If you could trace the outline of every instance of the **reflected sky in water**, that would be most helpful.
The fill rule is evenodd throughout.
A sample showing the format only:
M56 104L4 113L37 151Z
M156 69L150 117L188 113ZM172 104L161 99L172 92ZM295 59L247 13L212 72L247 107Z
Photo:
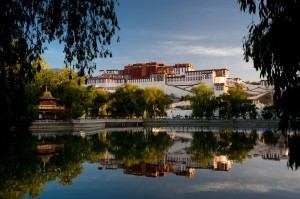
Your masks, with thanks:
M37 198L141 198L248 198L300 198L300 169L294 170L287 166L288 159L288 138L274 132L243 132L231 131L186 132L166 131L166 129L150 129L152 130L113 132L83 133L77 135L63 136L49 134L35 135L38 146L52 143L57 147L55 152L51 151L46 152L51 153L51 157L42 163L40 156L37 160L39 166L34 175L40 176L32 179L41 179L45 174L53 178L43 181L42 191L37 194ZM25 190L24 198L32 198L32 194ZM115 167L109 167L110 162ZM6 192L0 189L0 194ZM226 170L223 165L227 164Z
M300 191L299 186L300 177L299 172L289 172L284 161L276 162L263 160L259 157L249 160L245 160L244 164L234 164L233 168L228 172L224 172L209 170L197 170L195 175L192 179L172 174L168 174L162 178L154 178L140 177L129 175L124 175L122 170L111 170L99 171L96 164L84 164L84 172L79 178L74 180L74 184L69 187L62 187L56 182L50 183L40 198L233 198L299 198Z

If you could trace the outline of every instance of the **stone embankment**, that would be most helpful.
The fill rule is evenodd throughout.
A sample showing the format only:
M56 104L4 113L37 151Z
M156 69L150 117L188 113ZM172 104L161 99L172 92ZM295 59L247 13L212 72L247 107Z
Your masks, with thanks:
M235 128L254 129L267 128L276 129L278 128L279 120L261 120L239 119L233 119L229 120L217 119L210 120L202 119L162 119L160 120L145 120L143 124L144 127L200 127L209 128L214 127L223 129L226 128L237 129Z
M77 130L98 129L108 128L121 127L139 127L145 121L138 119L80 119L78 120L63 121L61 120L37 120L33 122L29 129L32 131L45 131L66 130L71 131L73 130L77 131Z
M105 124L103 121L93 120L72 120L68 121L58 120L37 120L33 122L29 129L34 131L35 130L72 130L91 128L105 128Z
M233 129L237 128L252 129L258 129L262 128L264 129L268 128L273 129L277 129L279 121L277 120L252 120L244 119L220 120L216 119L212 120L198 119L149 119L145 120L139 119L108 119L84 120L79 120L64 121L48 120L38 120L33 122L30 128L32 131L36 130L40 131L55 130L76 130L97 129L112 128L135 127L198 127L211 128L213 127L222 129L226 129L230 128Z

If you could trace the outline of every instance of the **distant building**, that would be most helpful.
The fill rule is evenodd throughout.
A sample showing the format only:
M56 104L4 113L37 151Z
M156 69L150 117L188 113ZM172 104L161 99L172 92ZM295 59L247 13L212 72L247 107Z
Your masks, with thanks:
M86 86L93 86L107 90L109 92L114 92L119 87L126 84L131 84L140 86L141 88L150 87L156 87L160 88L168 95L172 95L176 97L181 97L187 95L192 87L198 85L203 82L204 83L215 91L216 96L227 92L226 78L229 78L229 72L226 68L206 70L194 70L194 65L190 63L176 64L173 66L166 66L165 64L156 62L150 62L146 63L141 63L129 64L124 67L124 70L101 70L99 76L93 77L89 77L86 82Z
M193 64L189 63L176 64L173 66L168 66L165 64L157 62L150 62L146 63L141 63L129 64L124 67L124 70L100 70L99 76L89 77L86 81L86 86L93 86L97 88L101 88L111 93L115 92L118 87L128 84L137 85L141 88L150 87L156 87L161 89L168 95L179 98L183 97L190 93L191 88L204 82L209 88L212 88L216 97L222 94L227 93L228 89L240 86L247 92L249 99L251 99L257 108L261 109L266 105L270 105L272 102L272 98L265 100L261 100L260 96L270 96L270 92L272 95L273 86L269 85L267 81L263 80L249 84L245 82L240 78L231 78L228 69L224 68L205 70L195 70Z
M65 111L65 107L58 104L59 99L52 96L51 92L47 90L47 87L46 90L39 99L38 102L37 106L38 114L38 119L41 120L56 120L65 119L66 116Z
M131 79L150 78L150 75L154 73L164 73L166 66L165 64L156 62L144 62L146 63L141 63L129 64L124 67L124 71L123 74L126 75L130 76Z

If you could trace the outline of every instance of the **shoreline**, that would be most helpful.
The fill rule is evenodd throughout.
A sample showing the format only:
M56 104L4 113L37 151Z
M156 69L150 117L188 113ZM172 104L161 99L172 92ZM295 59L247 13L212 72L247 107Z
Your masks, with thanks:
M180 127L195 127L214 128L212 127L218 128L225 129L223 128L228 128L237 129L235 128L257 129L266 128L277 129L279 124L279 120L273 120L251 119L200 119L166 119L162 120L146 120L143 124L143 126L147 127L151 126L160 127L164 126L169 127L169 126Z
M132 127L192 127L215 128L222 128L220 129L228 128L237 129L235 128L250 129L259 129L263 128L278 129L279 120L268 120L232 119L228 120L220 119L214 119L210 120L206 119L149 119L145 120L139 119L83 119L79 120L72 120L68 121L54 120L38 120L33 122L29 129L29 130L34 131L39 131L43 130L47 131L64 130L69 130L77 131L91 129L119 128Z

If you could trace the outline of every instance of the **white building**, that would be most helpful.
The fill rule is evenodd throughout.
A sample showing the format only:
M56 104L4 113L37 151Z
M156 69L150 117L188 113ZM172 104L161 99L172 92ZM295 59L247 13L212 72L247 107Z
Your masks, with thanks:
M109 92L113 92L119 87L123 85L128 84L137 85L142 88L149 87L156 87L160 88L168 95L172 95L178 97L186 96L189 92L193 86L197 86L201 83L205 83L206 85L214 90L216 96L227 92L227 81L226 81L229 77L229 72L226 68L221 69L203 70L195 70L192 64L189 66L178 64L174 66L172 73L167 74L163 72L152 73L149 78L138 78L132 79L127 75L122 75L121 70L101 70L99 76L93 77L88 78L86 86L94 86L98 88L103 88Z
M161 88L167 95L171 95L178 98L185 96L189 93L192 87L197 86L201 83L205 83L209 87L213 89L216 97L224 93L227 93L228 89L240 85L253 101L257 108L261 109L266 105L270 105L271 98L268 103L260 103L259 97L273 92L273 86L269 85L265 79L255 83L247 83L238 78L231 78L229 74L229 70L225 68L206 70L194 70L193 64L176 64L170 67L163 64L165 68L156 72L152 72L149 77L131 78L130 75L124 75L122 70L100 70L100 75L95 77L88 78L86 86L94 86L97 88L101 88L111 93L115 92L117 88L126 84L138 85L140 88L153 87Z

